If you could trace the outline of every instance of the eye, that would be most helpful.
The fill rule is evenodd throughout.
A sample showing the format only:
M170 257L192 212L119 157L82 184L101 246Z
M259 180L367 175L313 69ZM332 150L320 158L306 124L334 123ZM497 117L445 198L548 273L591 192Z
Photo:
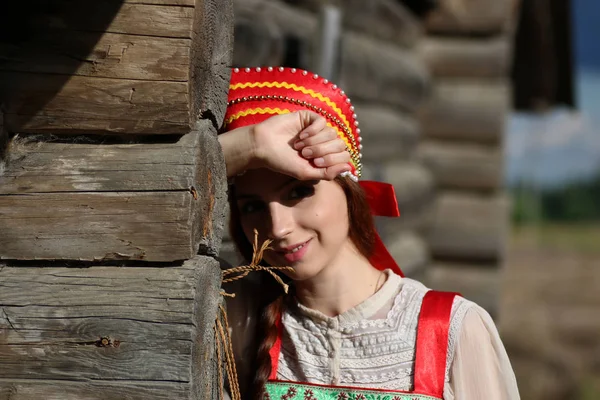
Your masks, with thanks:
M315 190L314 185L310 184L300 184L291 189L289 193L288 194L289 199L292 200L298 200L311 196L315 193Z
M241 214L244 215L252 214L261 211L264 207L263 203L259 201L250 201L243 203L239 208Z

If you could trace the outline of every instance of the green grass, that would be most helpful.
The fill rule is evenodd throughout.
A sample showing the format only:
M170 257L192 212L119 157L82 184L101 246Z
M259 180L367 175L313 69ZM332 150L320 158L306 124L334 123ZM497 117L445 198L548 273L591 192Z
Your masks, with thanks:
M512 230L511 239L517 243L534 243L542 248L553 249L564 251L572 251L587 254L600 254L600 223L588 224L581 223L575 224L546 224L548 223L537 226L531 225L522 225L514 226Z

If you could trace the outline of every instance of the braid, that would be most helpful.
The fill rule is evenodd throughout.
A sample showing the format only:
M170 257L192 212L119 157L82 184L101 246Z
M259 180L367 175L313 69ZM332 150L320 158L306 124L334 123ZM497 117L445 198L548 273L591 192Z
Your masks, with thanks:
M276 324L284 310L284 295L282 294L264 308L260 321L259 328L261 334L259 337L264 337L258 348L258 353L256 361L257 371L253 384L253 392L255 400L263 400L264 387L272 371L272 367L270 355L270 351L278 336L278 330Z

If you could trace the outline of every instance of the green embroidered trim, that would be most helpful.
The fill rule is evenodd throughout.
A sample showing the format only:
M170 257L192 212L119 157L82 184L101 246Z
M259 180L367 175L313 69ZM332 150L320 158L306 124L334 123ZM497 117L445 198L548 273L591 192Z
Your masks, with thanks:
M264 400L441 400L431 396L408 393L398 393L379 391L364 389L354 389L348 390L343 388L327 387L323 387L293 383L281 382L268 382L265 386Z

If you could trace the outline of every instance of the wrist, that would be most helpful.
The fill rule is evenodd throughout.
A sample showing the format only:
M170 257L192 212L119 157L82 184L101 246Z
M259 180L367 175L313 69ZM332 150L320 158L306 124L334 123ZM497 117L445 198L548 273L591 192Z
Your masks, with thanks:
M256 169L264 167L265 163L266 155L264 150L264 146L260 146L261 140L261 128L260 123L247 126L247 145L248 151L250 155L249 165L249 169Z

